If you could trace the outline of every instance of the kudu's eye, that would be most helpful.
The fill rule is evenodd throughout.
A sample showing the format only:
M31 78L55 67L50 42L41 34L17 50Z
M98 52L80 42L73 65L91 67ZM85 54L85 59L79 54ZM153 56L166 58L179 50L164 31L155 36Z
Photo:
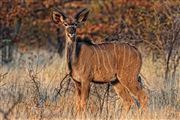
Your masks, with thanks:
M68 26L68 24L66 23L63 25Z

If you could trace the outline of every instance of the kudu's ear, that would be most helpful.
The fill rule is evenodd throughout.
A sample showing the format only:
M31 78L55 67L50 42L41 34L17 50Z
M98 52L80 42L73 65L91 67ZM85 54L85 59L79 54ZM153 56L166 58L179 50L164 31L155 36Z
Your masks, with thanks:
M90 11L86 8L85 8L81 10L75 15L74 19L75 18L78 23L83 23L87 20L89 12Z
M52 12L52 19L54 23L58 24L63 22L67 17L65 14L58 9L56 8L54 8Z

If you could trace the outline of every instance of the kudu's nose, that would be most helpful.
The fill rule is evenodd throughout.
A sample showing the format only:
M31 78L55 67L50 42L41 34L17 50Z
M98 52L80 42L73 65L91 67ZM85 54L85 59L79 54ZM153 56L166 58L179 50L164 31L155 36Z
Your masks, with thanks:
M75 34L76 32L76 28L74 27L68 27L67 30L67 32L71 34Z

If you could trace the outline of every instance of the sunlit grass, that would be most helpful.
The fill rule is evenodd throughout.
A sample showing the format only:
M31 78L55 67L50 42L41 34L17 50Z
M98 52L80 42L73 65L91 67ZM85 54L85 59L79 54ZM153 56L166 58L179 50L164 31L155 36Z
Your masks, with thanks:
M51 60L41 63L30 62L26 64L21 68L17 67L11 68L6 75L2 76L7 70L3 65L0 70L1 75L0 86L0 119L8 118L9 119L58 119L62 120L67 119L67 120L74 119L81 119L77 116L77 112L75 108L75 92L73 82L71 81L68 87L68 80L63 81L62 88L59 95L57 93L60 88L60 83L63 78L65 74L65 67L64 58L60 59L56 53ZM167 97L163 97L163 93L158 89L162 87L163 73L160 62L153 63L150 56L146 56L143 63L142 72L147 79L151 86L156 91L150 92L148 110L141 115L136 112L133 108L126 117L126 119L146 120L149 119L180 119L179 110L179 106L178 97L174 97L177 99L176 105L173 106L165 103ZM103 106L101 106L103 96L106 91L107 85L100 85L92 84L91 88L91 92L87 107L87 111L82 119L92 120L96 119L101 120L107 119L108 120L113 120L119 119L122 115L122 101L116 95L111 86L110 89L110 93L108 98L106 95ZM95 86L97 89L97 94L95 91ZM44 56L45 59L49 53ZM99 99L98 94L99 93L101 99ZM38 54L37 57L32 59L38 59ZM167 94L171 94L168 91ZM34 76L34 81L32 80ZM178 94L178 91L175 93ZM29 60L25 58L27 61Z

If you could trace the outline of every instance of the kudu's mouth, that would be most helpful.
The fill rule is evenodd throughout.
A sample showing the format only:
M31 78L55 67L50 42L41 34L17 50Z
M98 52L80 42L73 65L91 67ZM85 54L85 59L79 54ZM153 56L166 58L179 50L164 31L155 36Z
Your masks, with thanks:
M69 34L67 35L71 38L73 38L77 35L74 33L73 34Z
M72 38L76 36L76 27L74 26L68 26L67 28L67 32L69 37Z

